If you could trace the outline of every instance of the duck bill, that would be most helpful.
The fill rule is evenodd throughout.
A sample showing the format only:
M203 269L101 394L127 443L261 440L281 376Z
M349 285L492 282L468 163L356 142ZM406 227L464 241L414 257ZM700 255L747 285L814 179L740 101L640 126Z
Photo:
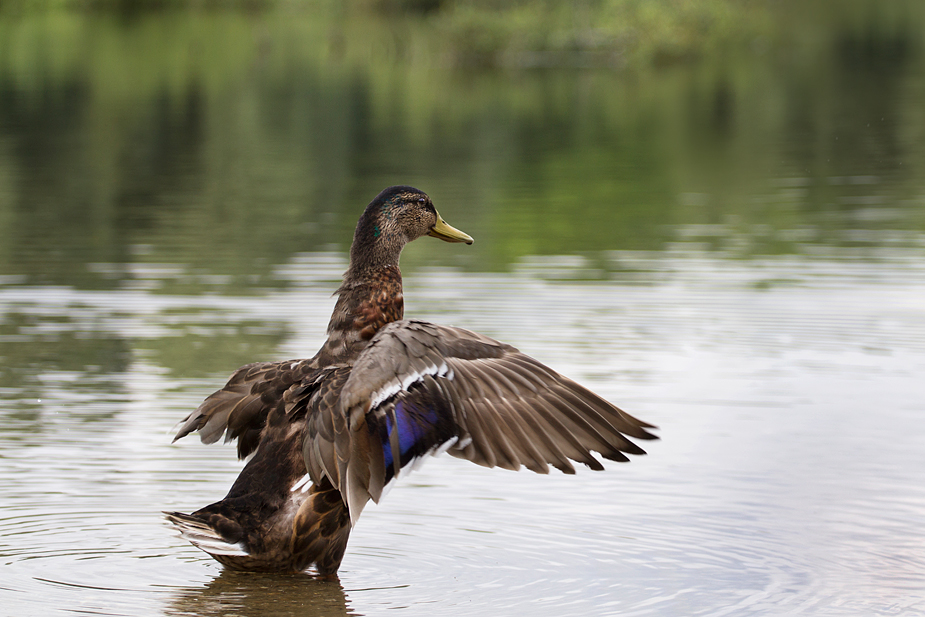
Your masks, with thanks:
M473 239L469 235L451 226L444 221L441 216L437 212L437 222L434 226L428 233L428 235L445 241L454 243L463 242L467 244L473 244Z

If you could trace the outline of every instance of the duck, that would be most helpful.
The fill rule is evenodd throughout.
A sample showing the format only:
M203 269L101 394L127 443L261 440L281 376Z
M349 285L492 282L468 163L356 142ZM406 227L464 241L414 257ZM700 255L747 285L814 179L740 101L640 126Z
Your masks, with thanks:
M598 457L621 463L646 452L630 438L652 441L654 425L644 422L512 346L462 328L404 318L400 256L404 245L425 235L452 243L473 244L472 237L444 222L427 193L406 185L385 188L366 207L355 228L348 268L340 285L324 344L312 358L247 364L234 372L225 385L182 420L173 442L197 431L202 443L237 441L237 457L248 460L224 499L188 514L165 511L166 518L185 539L229 569L265 572L302 572L313 568L321 578L336 579L351 531L369 501L378 503L388 487L424 457L444 453L487 467L549 473L550 467L574 475L576 462L598 471L605 469Z

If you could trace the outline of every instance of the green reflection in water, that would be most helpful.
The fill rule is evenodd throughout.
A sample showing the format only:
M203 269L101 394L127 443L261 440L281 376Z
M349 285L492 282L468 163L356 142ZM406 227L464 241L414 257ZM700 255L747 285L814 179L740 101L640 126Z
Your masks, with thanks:
M388 183L411 182L431 192L447 219L476 236L474 248L411 249L406 266L435 261L477 269L502 269L525 255L625 249L661 250L674 241L691 241L736 255L805 252L805 246L864 247L921 243L925 80L919 10L856 2L835 17L782 9L773 35L761 45L661 69L470 69L426 57L428 16L351 12L151 12L135 14L57 11L8 15L0 20L0 246L0 273L12 281L113 288L134 277L121 263L180 263L186 274L163 282L162 291L186 293L202 287L202 275L222 274L221 290L234 293L283 285L272 272L295 252L346 248L357 214L372 196Z
M261 358L272 358L288 333L277 326L244 320L220 326L204 327L200 324L178 329L175 336L151 338L138 342L137 347L147 360L159 366L168 367L174 375L189 378L207 377L227 372L229 366L242 366Z
M82 375L80 380L66 380L63 389L75 393L82 388L118 388L118 377L103 384L101 377L123 375L133 362L142 361L169 368L175 375L189 379L210 376L253 361L257 358L272 357L287 333L277 325L245 319L220 319L214 310L208 313L216 322L178 321L176 311L163 311L147 323L142 318L136 326L124 329L138 331L136 336L113 332L119 314L101 317L106 323L90 324L65 314L80 312L79 306L64 306L59 309L63 315L38 315L26 305L18 312L10 312L0 319L0 388L22 389L24 399L41 399L49 375Z

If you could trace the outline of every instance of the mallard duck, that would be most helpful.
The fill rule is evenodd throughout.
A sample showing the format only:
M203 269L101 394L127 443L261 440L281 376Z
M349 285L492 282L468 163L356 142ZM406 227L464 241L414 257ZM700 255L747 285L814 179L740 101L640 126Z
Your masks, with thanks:
M302 571L313 566L322 577L335 577L344 555L350 531L369 500L378 502L384 491L417 458L442 452L488 467L549 473L549 465L569 475L575 472L572 460L599 471L604 467L592 452L612 461L628 461L626 454L646 453L626 436L653 440L652 425L636 419L595 394L507 344L464 329L404 318L399 256L406 243L426 235L450 242L473 243L472 238L444 222L426 193L407 185L386 188L367 206L356 227L350 258L322 348L310 359L252 363L237 370L222 389L212 394L183 421L174 441L197 430L203 443L236 440L239 458L251 457L224 499L190 514L165 513L185 538L229 568L258 571Z

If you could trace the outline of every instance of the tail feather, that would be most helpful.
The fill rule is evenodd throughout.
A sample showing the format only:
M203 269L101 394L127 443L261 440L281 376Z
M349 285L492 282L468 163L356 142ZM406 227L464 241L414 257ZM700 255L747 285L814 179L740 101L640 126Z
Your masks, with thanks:
M243 542L229 542L203 520L194 516L177 512L164 512L167 519L175 526L180 536L201 550L213 556L243 557L249 555Z

